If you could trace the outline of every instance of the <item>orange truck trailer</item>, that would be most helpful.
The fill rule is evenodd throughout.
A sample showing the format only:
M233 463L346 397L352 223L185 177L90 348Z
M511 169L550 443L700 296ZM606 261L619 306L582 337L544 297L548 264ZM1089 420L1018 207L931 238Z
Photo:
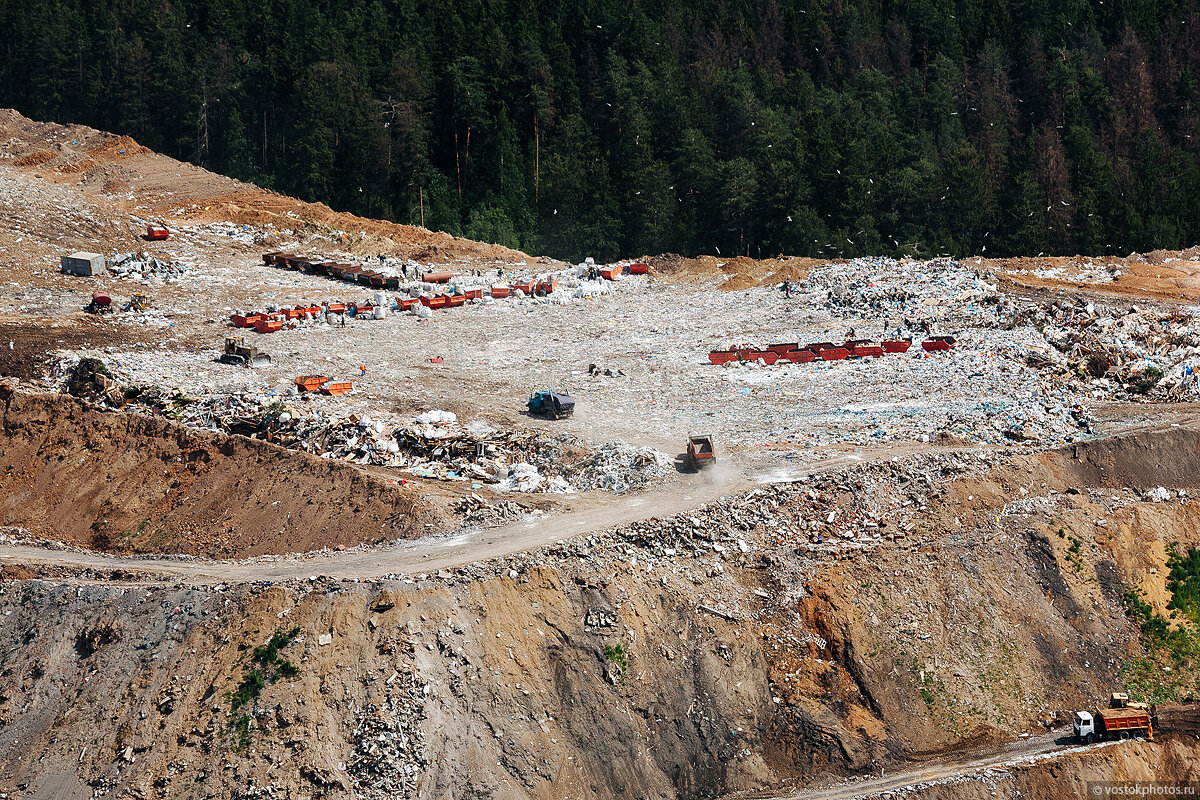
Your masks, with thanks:
M1087 711L1077 711L1074 716L1073 725L1076 737L1083 742L1090 743L1100 740L1128 739L1134 736L1142 736L1153 739L1150 712L1144 709L1132 708L1111 708L1099 710L1094 713Z

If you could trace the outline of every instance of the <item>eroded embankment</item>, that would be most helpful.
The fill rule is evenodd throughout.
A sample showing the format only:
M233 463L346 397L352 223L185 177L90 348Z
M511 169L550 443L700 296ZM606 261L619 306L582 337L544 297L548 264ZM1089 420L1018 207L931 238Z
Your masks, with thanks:
M109 552L167 552L223 557L292 552L397 539L422 532L430 516L414 492L348 466L245 438L193 430L162 418L96 411L69 397L16 394L3 412L0 446L0 524L29 528L37 535Z

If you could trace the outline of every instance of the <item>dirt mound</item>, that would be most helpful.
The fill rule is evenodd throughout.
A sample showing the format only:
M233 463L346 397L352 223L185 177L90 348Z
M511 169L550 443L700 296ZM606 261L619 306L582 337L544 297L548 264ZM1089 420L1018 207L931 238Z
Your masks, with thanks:
M222 557L234 557L302 551L406 538L426 531L424 524L435 520L413 491L345 464L322 460L262 442L192 430L164 419L92 410L69 398L17 394L5 414L0 459L0 523L28 528L38 535L110 552L165 552Z
M1176 428L1169 431L1139 433L1081 443L1042 457L1060 471L1065 483L1103 487L1122 487L1153 488L1159 486L1174 488L1192 488L1200 485L1200 431L1186 428Z
M804 280L812 267L829 261L802 257L781 257L770 259L754 259L747 257L722 258L705 255L691 258L669 253L644 259L656 273L681 283L717 280L721 281L718 288L725 291L734 291L763 286L771 286L789 280L794 282Z

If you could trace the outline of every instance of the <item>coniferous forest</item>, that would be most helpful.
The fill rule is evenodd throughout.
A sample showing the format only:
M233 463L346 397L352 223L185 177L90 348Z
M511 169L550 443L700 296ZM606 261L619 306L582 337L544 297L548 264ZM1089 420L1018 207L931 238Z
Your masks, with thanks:
M721 0L0 0L0 104L39 119L81 123L130 135L151 148L272 189L358 213L425 226L569 259L664 252L768 255L1120 253L1200 243L1200 5L1166 0Z

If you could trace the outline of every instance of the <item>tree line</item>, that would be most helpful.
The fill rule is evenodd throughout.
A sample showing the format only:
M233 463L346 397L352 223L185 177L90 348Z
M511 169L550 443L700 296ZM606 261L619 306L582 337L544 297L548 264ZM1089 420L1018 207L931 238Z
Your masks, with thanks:
M1200 236L1200 15L1197 4L1159 0L580 0L0 0L0 103L39 119L76 122L130 135L155 150L307 200L568 259L665 252L765 255L1103 254L1190 246Z

